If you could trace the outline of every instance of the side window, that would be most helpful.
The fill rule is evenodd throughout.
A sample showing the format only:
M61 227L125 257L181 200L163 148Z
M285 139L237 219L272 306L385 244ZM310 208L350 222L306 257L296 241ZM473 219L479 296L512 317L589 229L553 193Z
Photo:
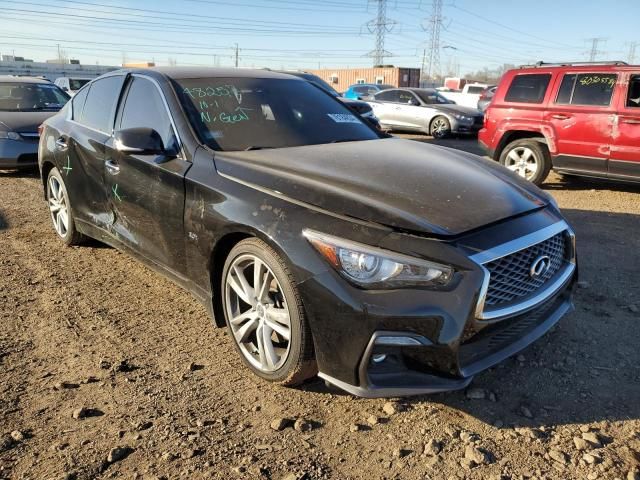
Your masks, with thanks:
M150 81L140 77L133 77L122 111L119 129L123 129L144 127L145 128L151 128L158 132L166 148L176 148L176 139L170 118L160 93L155 85Z
M551 77L551 74L521 74L514 77L505 97L505 102L536 103L542 103Z
M367 94L369 90L368 87L354 87L354 91L359 94Z
M406 104L410 104L414 103L415 98L412 93L405 91L400 91L399 94L399 102L402 103Z
M629 83L629 87L626 104L627 107L638 108L640 107L640 75L631 75Z
M391 102L400 103L400 92L396 90L389 90L387 91L383 91L375 95L375 99L384 102Z
M123 80L123 76L113 76L92 82L80 120L80 123L97 130L110 134L112 129L111 123L116 103L119 96Z
M83 108L89 91L89 87L83 89L76 94L71 101L72 107L72 119L79 122L82 116Z
M617 74L584 73L586 74L566 74L563 78L556 101L557 104L565 104L595 106L607 106L610 104L613 91L617 78Z

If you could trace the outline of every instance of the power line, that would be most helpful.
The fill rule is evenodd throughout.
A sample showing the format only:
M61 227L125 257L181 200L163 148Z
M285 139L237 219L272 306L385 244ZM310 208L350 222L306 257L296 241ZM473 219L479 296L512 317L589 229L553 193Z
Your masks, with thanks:
M377 5L377 17L366 24L371 33L375 33L376 38L375 45L375 49L368 54L368 55L373 57L373 62L374 66L380 65L384 65L384 58L391 56L391 53L385 50L385 37L387 33L391 31L396 22L387 18L387 0L373 0Z
M429 41L423 59L423 65L422 72L424 77L431 79L440 73L440 32L443 20L442 13L442 0L433 0L432 9L432 13L428 20L428 25L426 29L429 33Z

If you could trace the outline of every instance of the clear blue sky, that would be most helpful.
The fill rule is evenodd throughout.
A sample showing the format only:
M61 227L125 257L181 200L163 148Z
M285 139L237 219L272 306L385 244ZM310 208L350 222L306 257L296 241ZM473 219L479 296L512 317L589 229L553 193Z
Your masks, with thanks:
M374 48L374 35L369 33L367 22L376 16L375 2L364 0L23 0L16 1L0 0L0 53L24 56L38 61L57 58L58 45L70 58L79 58L81 62L118 65L123 61L155 61L159 66L174 61L179 65L233 65L234 44L240 45L240 66L264 66L276 68L300 68L370 66L373 61L365 55ZM461 74L506 63L523 63L540 60L586 60L591 47L588 37L604 37L598 59L628 59L629 42L638 42L636 62L640 64L640 33L637 25L640 14L640 0L559 0L511 1L444 0L442 44L452 47L441 51L442 70L457 63ZM389 0L387 16L396 22L387 35L385 47L393 55L384 62L419 68L428 34L423 29L431 12L431 2L426 0Z

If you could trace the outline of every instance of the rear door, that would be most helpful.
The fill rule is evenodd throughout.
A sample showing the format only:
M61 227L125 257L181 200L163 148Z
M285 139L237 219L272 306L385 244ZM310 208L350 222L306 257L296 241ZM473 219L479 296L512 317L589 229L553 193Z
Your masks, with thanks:
M609 176L623 179L631 177L635 179L640 179L640 69L638 72L624 73L623 81L619 87L621 89L619 97L617 113L618 113L616 125L614 131L609 164Z
M184 229L183 222L185 190L183 178L192 164L184 159L173 120L162 92L156 82L148 77L135 74L129 78L116 119L116 130L145 127L157 130L166 148L175 151L176 155L166 156L134 154L118 151L112 139L107 144L107 154L104 171L108 202L114 218L111 231L120 241L144 257L171 270L175 274L186 273Z
M384 127L385 126L397 127L402 125L400 118L400 91L396 90L385 90L374 95L371 105L376 116Z
M112 220L104 186L105 142L112 136L114 113L124 78L120 74L98 80L79 92L72 100L72 107L67 132L61 132L55 143L56 147L56 157L62 166L62 171L76 219L106 229Z
M553 160L554 167L559 169L606 175L608 169L607 165L611 147L613 127L615 121L616 105L614 95L618 74L609 72L596 70L588 72L563 72L556 80L555 97L549 102L544 118L552 127L555 133L558 154Z

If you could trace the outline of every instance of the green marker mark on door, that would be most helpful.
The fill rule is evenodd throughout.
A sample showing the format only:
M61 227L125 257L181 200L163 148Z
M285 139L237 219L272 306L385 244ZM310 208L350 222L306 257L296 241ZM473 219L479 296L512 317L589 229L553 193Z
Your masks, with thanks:
M118 190L118 184L114 184L114 185L112 188L112 192L115 198L120 202L122 201L122 197L119 195Z
M67 157L67 161L66 166L63 167L63 169L65 173L66 177L72 170L72 168L70 164L70 159L68 155Z

